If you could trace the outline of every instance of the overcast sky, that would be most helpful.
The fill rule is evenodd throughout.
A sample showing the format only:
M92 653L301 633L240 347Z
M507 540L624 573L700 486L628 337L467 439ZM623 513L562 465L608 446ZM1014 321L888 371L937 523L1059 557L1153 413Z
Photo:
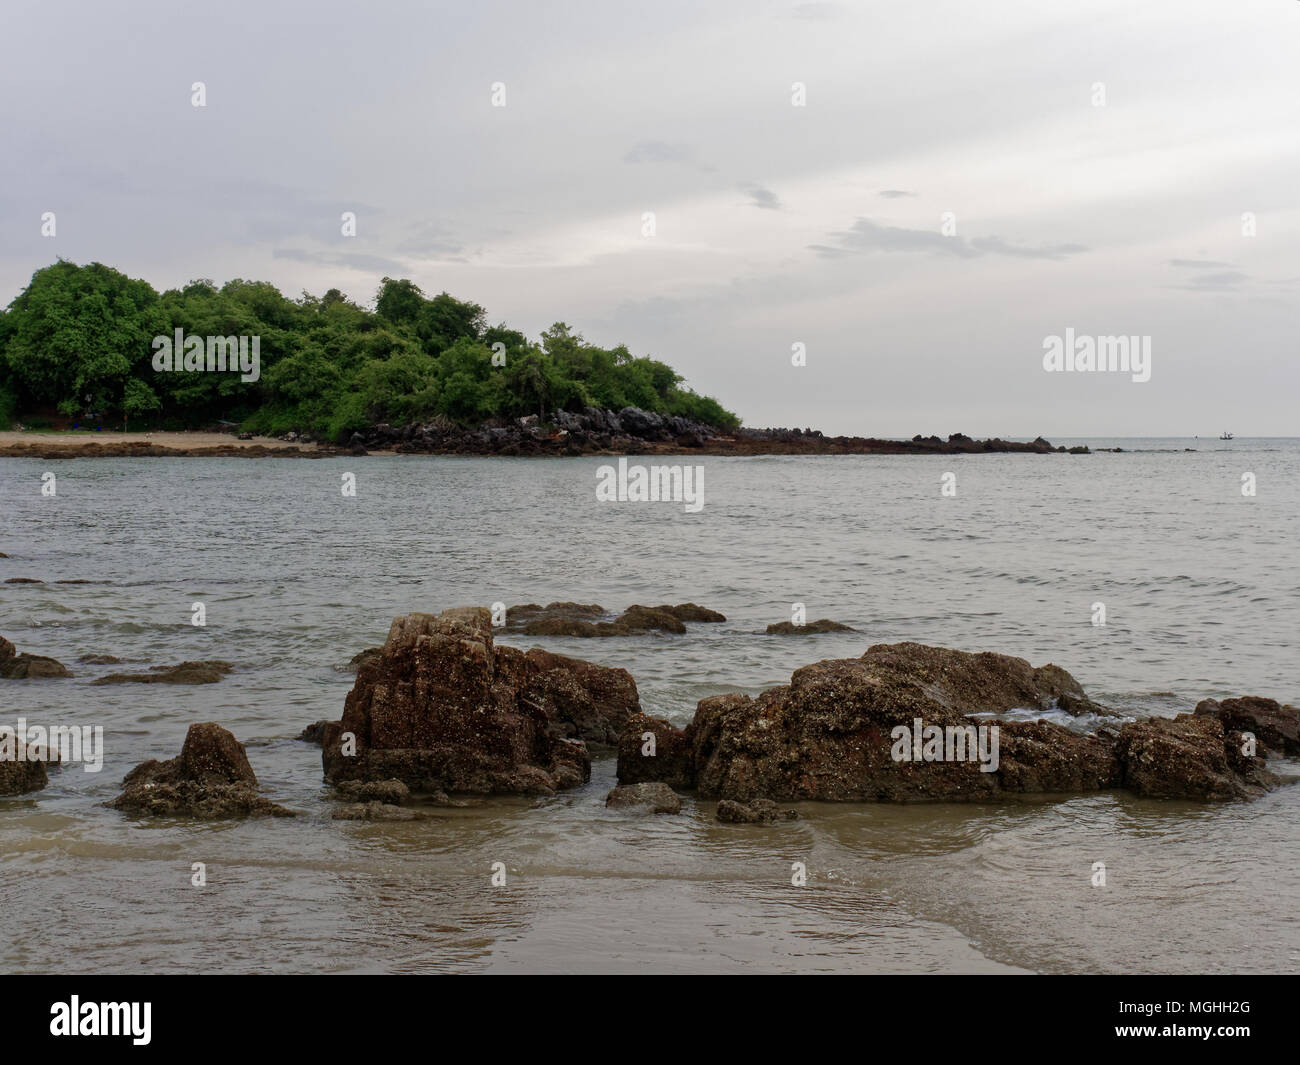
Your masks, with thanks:
M0 27L0 304L55 258L105 262L164 289L198 277L268 279L290 295L336 287L367 304L384 274L477 302L529 336L562 319L593 341L660 357L755 426L796 425L889 437L961 431L974 435L1300 435L1300 313L1300 4L1293 0L1027 0L804 3L653 0L414 2L84 2L5 0ZM1065 332L1151 336L1152 378L1045 373L1043 339ZM341 236L341 212L357 213L357 236ZM57 236L39 235L44 211L57 213ZM206 83L206 107L191 106L193 82ZM807 366L791 366L793 343L806 344ZM792 106L793 83L806 86L806 106ZM1255 214L1257 235L1243 236L1243 213ZM505 107L493 106L493 83L505 84ZM955 215L956 234L942 233L944 211Z

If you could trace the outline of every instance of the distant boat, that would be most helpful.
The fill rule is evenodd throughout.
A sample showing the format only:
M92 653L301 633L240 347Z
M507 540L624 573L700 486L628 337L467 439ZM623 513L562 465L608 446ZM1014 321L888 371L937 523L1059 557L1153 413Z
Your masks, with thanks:
M1230 440L1234 439L1232 432L1224 431L1219 438L1222 440Z

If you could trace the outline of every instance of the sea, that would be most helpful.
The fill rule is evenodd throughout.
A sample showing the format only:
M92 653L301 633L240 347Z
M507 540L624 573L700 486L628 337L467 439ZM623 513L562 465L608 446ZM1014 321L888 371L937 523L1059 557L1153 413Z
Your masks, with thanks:
M1069 669L1092 697L1132 717L1189 712L1201 698L1252 694L1300 704L1299 439L1054 440L1121 452L930 456L630 457L630 464L701 466L704 504L597 500L602 457L538 459L384 456L283 459L125 458L0 461L0 582L22 576L43 584L0 584L0 632L24 651L58 658L75 672L73 679L0 680L0 722L103 727L103 768L63 765L40 793L0 799L0 909L12 918L0 948L0 971L13 973L482 972L1270 973L1300 972L1300 787L1286 786L1252 803L1212 804L1147 800L1119 791L970 805L794 804L800 818L766 827L718 824L713 803L686 795L681 815L631 815L604 807L616 779L613 752L595 749L591 783L551 798L489 798L407 824L333 821L318 748L295 738L309 722L341 715L356 652L382 643L393 616L459 606L583 601L620 613L627 605L695 602L724 613L725 624L690 624L687 634L605 639L498 637L630 670L646 711L686 724L701 697L780 686L798 666L904 640L1011 654ZM242 741L265 794L299 817L216 822L135 819L105 807L135 764L177 755L190 723L218 721ZM235 670L215 685L91 685L104 672L199 659L227 659ZM819 635L765 635L800 610L857 630ZM125 667L77 662L94 654L121 657Z

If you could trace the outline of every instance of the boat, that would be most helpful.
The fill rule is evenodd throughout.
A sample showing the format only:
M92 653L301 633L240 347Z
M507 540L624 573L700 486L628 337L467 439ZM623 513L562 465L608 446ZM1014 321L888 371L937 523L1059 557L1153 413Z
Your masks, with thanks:
M1234 439L1234 435L1230 432L1224 431L1219 438L1222 440L1230 440Z

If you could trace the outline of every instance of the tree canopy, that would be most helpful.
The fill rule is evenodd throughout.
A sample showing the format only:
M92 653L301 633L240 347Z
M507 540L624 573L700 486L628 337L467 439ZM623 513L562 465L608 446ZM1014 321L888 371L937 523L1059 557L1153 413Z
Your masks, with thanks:
M72 419L93 414L108 423L179 429L229 420L257 433L305 432L335 440L379 422L402 424L441 417L466 425L530 414L546 418L556 411L633 406L665 415L679 415L723 429L736 428L740 420L711 398L695 393L669 365L646 356L634 356L622 345L608 350L589 343L563 321L554 324L535 342L504 324L489 326L484 308L442 292L430 298L411 280L383 278L371 311L336 290L289 299L270 283L237 279L220 286L204 278L159 294L152 286L99 263L82 266L62 260L40 270L0 316L0 427L23 415L50 409ZM244 382L237 373L165 373L154 370L152 340L179 330L187 336L260 336L260 377Z

